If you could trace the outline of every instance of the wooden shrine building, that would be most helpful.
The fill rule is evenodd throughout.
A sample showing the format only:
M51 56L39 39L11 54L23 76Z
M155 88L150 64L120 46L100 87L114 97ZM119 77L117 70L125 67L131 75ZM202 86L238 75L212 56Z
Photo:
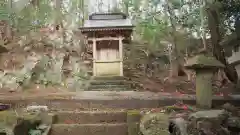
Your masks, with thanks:
M85 36L88 42L87 43L92 45L93 53L93 76L123 76L123 44L128 43L131 41L131 35L133 30L133 26L130 19L128 19L126 15L121 13L110 13L106 14L100 13L95 13L91 15L90 15L88 20L85 21L84 26L80 28L81 33Z

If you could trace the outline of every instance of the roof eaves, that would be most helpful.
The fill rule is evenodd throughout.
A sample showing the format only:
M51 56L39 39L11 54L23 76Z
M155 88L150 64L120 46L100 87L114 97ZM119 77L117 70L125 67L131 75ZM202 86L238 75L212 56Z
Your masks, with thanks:
M114 13L93 13L90 15L89 16L89 20L93 20L93 17L99 15L120 15L124 18L122 19L127 19L127 15L121 12L117 13L118 12ZM103 19L104 20L109 20L107 19ZM98 20L98 19L97 18L97 20ZM101 20L102 20L102 19L101 19Z

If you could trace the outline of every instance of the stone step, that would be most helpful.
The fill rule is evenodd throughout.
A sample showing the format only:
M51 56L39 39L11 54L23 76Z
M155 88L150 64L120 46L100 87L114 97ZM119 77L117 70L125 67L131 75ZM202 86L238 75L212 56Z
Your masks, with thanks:
M128 135L128 131L127 124L125 123L120 123L116 124L53 124L50 134L51 135Z
M90 89L112 89L116 88L123 89L130 89L130 85L91 85L87 88Z
M110 91L114 92L115 90L115 92L126 91L133 91L133 89L129 88L89 88L85 91Z
M80 111L76 112L72 111L60 111L58 112L57 113L57 123L62 124L67 123L65 122L70 122L76 124L86 124L103 123L122 123L126 122L127 113L123 111Z
M196 105L196 100L195 95L173 95L169 93L140 92L138 91L117 91L119 92L113 91L78 91L80 92L75 92L69 95L64 93L60 94L55 94L57 93L46 95L40 95L33 93L36 95L26 96L22 95L16 96L12 96L0 95L0 102L4 104L10 104L13 109L21 108L30 105L35 104L40 105L44 105L48 106L52 110L81 110L79 111L94 109L100 109L104 108L115 109L129 109L152 108L159 108L159 107L172 105L178 103L180 100L183 104ZM229 95L229 97L217 96L213 96L213 106L220 106L228 102L228 103L232 104L236 106L240 106L240 95Z
M121 85L130 84L130 82L123 80L93 80L89 83L92 85Z
M109 80L107 81L112 80L116 80L114 81L119 80L117 81L121 80L125 80L126 78L122 76L103 76L99 77L93 77L93 80Z

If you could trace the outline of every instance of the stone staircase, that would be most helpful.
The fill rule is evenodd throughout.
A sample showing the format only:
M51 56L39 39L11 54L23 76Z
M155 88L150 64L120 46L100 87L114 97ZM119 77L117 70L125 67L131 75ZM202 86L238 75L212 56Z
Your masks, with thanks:
M77 111L79 112L71 111L59 111L57 113L55 121L51 128L50 135L114 135L138 135L139 131L138 129L134 128L131 130L129 129L133 127L130 125L135 125L136 128L138 124L140 119L140 115L139 114L135 116L131 115L132 116L137 117L135 118L128 118L128 113L125 111ZM128 121L131 120L130 122ZM130 131L131 133L128 132Z
M131 87L130 82L126 80L126 78L118 76L114 77L93 77L90 82L90 84L87 89L87 91L132 91Z

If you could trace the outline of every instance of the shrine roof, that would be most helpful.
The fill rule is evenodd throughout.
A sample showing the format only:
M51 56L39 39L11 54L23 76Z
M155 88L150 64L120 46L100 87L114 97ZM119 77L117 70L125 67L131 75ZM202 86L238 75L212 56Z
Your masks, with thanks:
M125 15L120 13L110 14L96 14L96 13L89 16L89 20L86 20L83 27L80 28L81 31L94 31L111 30L131 30L133 27L133 25L130 19L126 18L126 16Z

